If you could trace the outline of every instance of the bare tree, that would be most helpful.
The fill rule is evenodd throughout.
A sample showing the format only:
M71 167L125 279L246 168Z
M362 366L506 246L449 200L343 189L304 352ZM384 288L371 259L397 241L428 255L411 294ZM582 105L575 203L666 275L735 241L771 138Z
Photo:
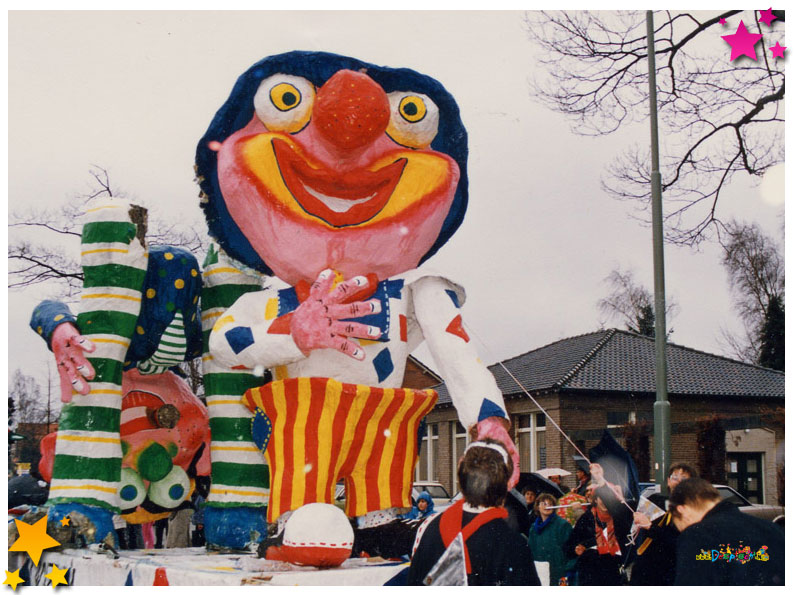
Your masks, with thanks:
M769 313L770 303L782 307L785 296L785 269L782 249L774 239L764 234L757 224L748 224L730 220L725 225L725 231L721 235L724 252L722 261L728 275L736 310L744 328L742 332L738 334L723 330L723 338L735 356L747 362L758 363L761 350L761 338Z
M24 374L20 369L16 369L12 375L9 390L9 399L13 400L15 409L15 421L29 423L55 423L58 418L58 408L52 407L52 403L48 404L47 399L42 393L41 387L34 377ZM55 398L58 402L59 391L55 391Z
M604 281L611 287L609 295L597 301L599 310L606 318L616 320L625 325L626 329L635 333L651 337L655 336L655 323L654 300L652 293L635 280L633 270L623 271L618 268L611 271ZM667 321L671 320L678 310L678 306L673 299L668 299L665 309ZM668 336L673 332L672 328L668 328Z
M9 288L22 288L46 282L54 282L61 296L66 298L74 296L82 289L83 275L78 256L81 233L79 219L85 204L92 199L103 195L108 196L124 197L125 193L111 186L109 175L105 168L94 166L88 171L91 180L87 191L77 195L56 209L31 209L12 213L10 217L9 266ZM163 244L183 247L197 254L205 253L209 242L203 225L191 225L185 222L164 223L161 219L148 222L147 243L152 245Z
M737 172L759 177L770 167L783 161L785 78L783 60L771 60L768 47L777 39L783 40L784 11L772 11L777 19L762 27L754 11L733 11L702 13L659 11L655 12L655 48L659 114L663 140L661 170L666 211L664 215L667 240L680 245L696 245L709 237L720 224L718 205L721 194ZM539 47L538 58L546 74L532 83L532 94L550 108L571 117L576 133L591 135L609 134L626 124L647 119L649 86L645 13L640 11L603 13L576 11L572 12L530 12L526 18L528 35ZM601 185L616 198L635 201L640 219L649 220L651 194L649 149L633 147L612 163ZM730 63L728 46L719 36L734 33L741 19L752 32L765 34L757 47L758 61L743 56ZM721 19L729 19L724 27Z

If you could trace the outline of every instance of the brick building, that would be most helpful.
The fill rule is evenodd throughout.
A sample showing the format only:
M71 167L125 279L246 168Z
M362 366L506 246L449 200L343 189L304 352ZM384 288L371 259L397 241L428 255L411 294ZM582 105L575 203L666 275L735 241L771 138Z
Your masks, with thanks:
M646 447L644 461L637 461L642 481L652 480L649 461L653 461L653 404L655 400L655 351L653 339L617 329L609 329L565 339L501 362L547 413L531 401L499 363L489 367L502 391L512 423L512 434L520 453L522 470L535 470L545 467L563 467L573 472L575 451L546 416L550 416L584 453L597 443L605 427L623 444L629 431ZM725 432L725 480L752 501L772 504L778 501L778 471L784 463L784 373L747 364L668 343L668 389L671 406L672 460L687 462L698 468L697 421L716 414ZM444 384L440 384L438 404L426 418L427 428L416 478L440 481L453 493L457 491L454 466L468 441ZM573 486L572 475L566 481Z

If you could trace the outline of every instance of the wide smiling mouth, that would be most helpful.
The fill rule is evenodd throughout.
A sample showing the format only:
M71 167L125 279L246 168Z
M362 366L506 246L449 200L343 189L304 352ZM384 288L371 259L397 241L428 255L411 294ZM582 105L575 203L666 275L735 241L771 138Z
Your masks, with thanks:
M399 158L374 172L363 168L348 172L339 172L322 167L313 167L286 142L275 137L272 141L273 150L283 182L295 200L306 213L322 220L333 227L343 227L361 224L371 220L385 207L400 179L407 162L406 158Z

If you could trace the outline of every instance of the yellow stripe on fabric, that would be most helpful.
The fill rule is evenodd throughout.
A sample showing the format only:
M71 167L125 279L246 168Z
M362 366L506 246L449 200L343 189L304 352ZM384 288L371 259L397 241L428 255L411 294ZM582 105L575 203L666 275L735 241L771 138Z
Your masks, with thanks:
M202 362L208 362L213 360L214 359L212 355L206 355L202 357Z
M259 492L240 490L233 489L221 488L216 489L211 487L210 492L212 494L220 495L224 495L228 494L242 496L261 497L267 493L263 492Z
M276 417L272 435L278 437L283 437L286 423L286 401L283 383L272 383L270 386L273 396L273 402L276 412ZM271 486L272 493L277 494L282 494L284 487L283 477L284 473L285 462L283 440L272 440L273 449L267 449L267 452L273 451L274 465L269 468L276 470L275 474L271 474L272 485ZM274 519L282 514L280 499L275 499L269 503L271 507L275 507L274 513L268 517Z
M242 405L246 406L245 402L239 399L225 400L212 400L209 398L207 398L207 405L211 407L217 405ZM262 407L261 406L261 399L258 406Z
M415 465L417 443L416 439L419 421L426 414L428 409L427 404L422 404L410 419L408 423L408 431L411 432L407 441L406 448L406 457L404 462L403 475L403 489L404 491L403 498L407 500L412 484L412 476ZM433 403L432 398L427 401ZM455 466L458 463L453 460Z
M211 446L211 452L220 451L240 451L260 453L261 451L257 447L253 446L237 446L233 447L229 446Z
M384 388L382 397L367 425L364 439L354 468L361 473L354 472L352 475L353 482L356 487L356 509L353 515L358 516L367 513L367 505L366 507L367 496L366 483L363 471L365 469L367 460L371 454L371 450L377 433L378 426L389 404L394 397L394 389Z
M81 299L104 299L108 298L129 300L131 301L140 302L142 298L138 297L130 296L118 294L102 293L100 294L86 294L81 296Z
M278 305L279 303L277 298L269 298L266 305L265 312L265 320L272 320L276 318L278 313Z
M104 492L114 494L112 493L116 493L117 489L103 486L93 485L88 484L88 485L77 486L71 485L50 485L50 491L57 490L92 490Z
M104 248L102 249L98 249L83 251L81 252L81 256L85 256L90 254L103 253L117 253L128 254L129 250L128 249L112 248Z
M396 446L401 433L403 419L408 412L412 404L414 404L417 398L413 391L409 389L404 389L405 396L401 405L389 424L388 428L389 434L385 439L380 461L378 478L379 502L380 509L391 507L390 470L393 464ZM411 441L410 434L407 441Z
M334 381L328 381L326 385L325 396L318 428L318 470L316 490L316 500L320 502L324 501L327 483L329 479L329 471L331 463L331 453L333 428L333 424L339 409L341 400L342 384ZM335 466L339 465L337 459ZM335 483L336 476L333 479Z
M287 366L281 365L276 367L274 371L275 377L275 381L279 381L284 380L288 378L288 373Z
M226 315L219 319L215 324L212 331L218 331L225 326L231 324L235 321L234 317L230 315Z
M101 206L89 209L86 210L85 213L90 213L106 209L114 209L123 208L122 205L103 205L105 206Z
M205 314L202 315L201 320L204 321L211 319L209 318L214 318L222 315L224 311L216 311L214 312L209 312Z
M91 389L88 394L103 394L122 395L122 391L119 389Z
M120 444L121 442L119 438L94 437L88 436L81 436L67 435L63 433L59 433L58 440L64 440L78 442L90 442L101 443Z
M309 378L298 378L298 405L293 433L293 473L291 510L295 510L304 504L305 490L305 480L297 480L296 475L304 474L305 479L306 443L305 439L307 419L311 402L311 383Z
M120 345L125 347L129 347L130 341L102 338L97 338L91 337L90 340L96 343L111 343Z
M356 422L360 418L367 400L371 391L370 387L363 385L356 385L356 394L349 410L345 421L342 445L334 471L334 477L338 477L340 468L346 461L353 442L355 432Z
M239 274L243 274L242 271L235 268L227 267L218 267L204 272L204 276L210 276L215 274L224 273Z

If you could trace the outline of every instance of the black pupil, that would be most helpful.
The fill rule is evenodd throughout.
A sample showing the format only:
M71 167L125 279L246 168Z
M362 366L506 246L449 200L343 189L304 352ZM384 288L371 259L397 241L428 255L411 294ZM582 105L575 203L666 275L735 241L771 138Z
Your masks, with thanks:
M405 104L403 110L405 114L409 116L413 116L417 115L418 111L418 109L415 103L411 102Z
M286 106L290 106L294 105L297 101L297 97L294 93L290 92L285 92L282 96L282 101Z

